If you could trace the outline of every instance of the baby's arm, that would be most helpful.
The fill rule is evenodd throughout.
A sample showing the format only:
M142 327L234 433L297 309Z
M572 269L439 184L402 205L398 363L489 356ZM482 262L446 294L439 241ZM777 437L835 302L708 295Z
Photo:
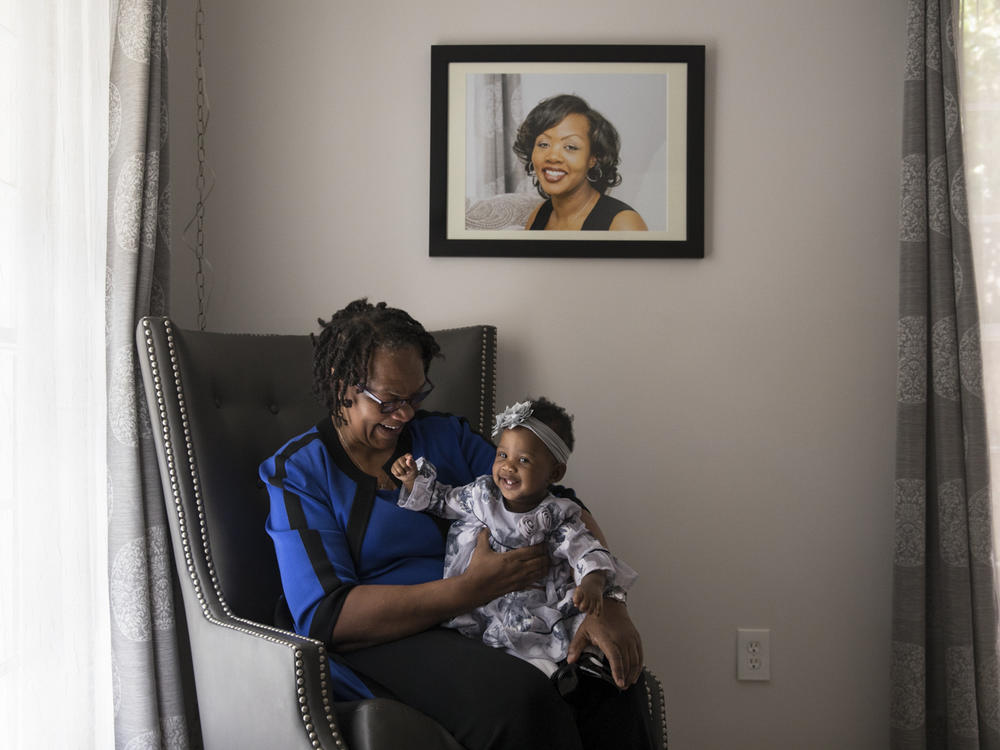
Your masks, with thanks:
M401 507L416 511L426 511L434 515L451 520L466 518L473 515L471 506L476 492L476 483L458 487L452 487L437 481L435 467L423 457L413 461L412 455L407 454L398 458L391 468L393 474L403 482L397 503Z
M399 457L391 467L391 471L394 476L401 481L406 488L407 492L412 492L414 481L417 475L417 470L416 463L413 458L412 454L407 453Z
M615 558L587 528L583 522L579 512L575 507L569 507L560 524L549 536L550 556L568 561L578 587L574 593L574 604L583 612L590 614L600 614L603 609L603 596L608 586L613 585L629 589L635 581L636 574L628 565Z
M573 597L574 605L583 613L599 616L603 610L604 592L607 578L604 570L596 570L585 575L580 583L575 589Z

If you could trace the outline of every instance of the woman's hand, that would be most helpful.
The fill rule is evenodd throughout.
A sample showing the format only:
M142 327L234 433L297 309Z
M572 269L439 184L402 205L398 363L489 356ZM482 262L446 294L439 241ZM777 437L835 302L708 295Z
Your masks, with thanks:
M333 630L330 642L336 651L349 651L394 640L423 631L453 617L470 611L509 592L532 587L548 572L549 562L545 544L498 553L489 548L489 531L482 529L467 569L459 576L410 585L357 585L349 591Z
M600 649L608 659L614 679L619 688L623 690L635 683L641 674L643 666L643 655L641 639L629 616L625 605L618 601L606 600L601 615L588 615L581 624L569 647L567 659L571 663L576 662L585 647L591 644Z
M467 582L469 590L472 594L474 602L470 607L480 606L509 592L530 588L546 575L550 564L545 543L503 552L494 552L489 544L489 531L484 528L479 534L476 545L468 566L461 576Z

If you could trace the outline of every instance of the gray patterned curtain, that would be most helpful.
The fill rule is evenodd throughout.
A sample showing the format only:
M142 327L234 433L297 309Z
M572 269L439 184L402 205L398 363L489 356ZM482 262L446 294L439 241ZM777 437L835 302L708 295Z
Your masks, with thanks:
M174 612L173 565L151 428L136 364L134 333L140 315L166 313L169 269L169 198L167 116L166 0L118 0L113 18L110 108L108 243L106 279L108 414L109 565L116 748L131 750L190 748L189 733L195 722L188 719Z
M485 74L468 76L468 111L469 123L466 147L466 198L472 202L523 189L530 190L531 186L518 159L511 149L517 130L523 118L520 74Z
M1000 750L1000 695L998 671L998 604L993 562L988 455L977 305L967 214L957 82L954 15L950 0L910 0L905 64L898 343L891 733L893 749L971 748Z

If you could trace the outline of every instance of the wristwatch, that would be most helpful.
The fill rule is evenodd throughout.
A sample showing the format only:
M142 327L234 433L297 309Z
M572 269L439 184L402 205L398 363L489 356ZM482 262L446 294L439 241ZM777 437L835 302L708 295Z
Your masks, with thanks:
M604 597L620 602L623 604L627 604L627 592L625 588L617 585L613 585L606 588L604 592Z

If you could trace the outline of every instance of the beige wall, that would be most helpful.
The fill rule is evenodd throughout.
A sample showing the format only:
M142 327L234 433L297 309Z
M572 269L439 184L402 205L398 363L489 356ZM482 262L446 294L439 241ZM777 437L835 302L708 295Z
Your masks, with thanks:
M641 573L630 607L645 640L647 661L665 683L673 749L860 749L887 745L895 342L897 189L905 4L844 0L529 2L484 3L455 0L360 2L206 0L206 66L212 107L207 151L219 178L207 209L212 284L209 327L214 330L303 332L348 300L364 294L406 308L431 328L490 321L500 330L499 403L531 394L547 394L575 412L578 444L568 477L600 519L615 549ZM702 260L496 260L427 258L429 48L431 43L707 43L707 257ZM195 323L194 264L180 241L194 204L194 0L172 0L170 11L174 266L173 315L183 326ZM734 674L735 627L771 627L773 680L767 684L737 683Z

